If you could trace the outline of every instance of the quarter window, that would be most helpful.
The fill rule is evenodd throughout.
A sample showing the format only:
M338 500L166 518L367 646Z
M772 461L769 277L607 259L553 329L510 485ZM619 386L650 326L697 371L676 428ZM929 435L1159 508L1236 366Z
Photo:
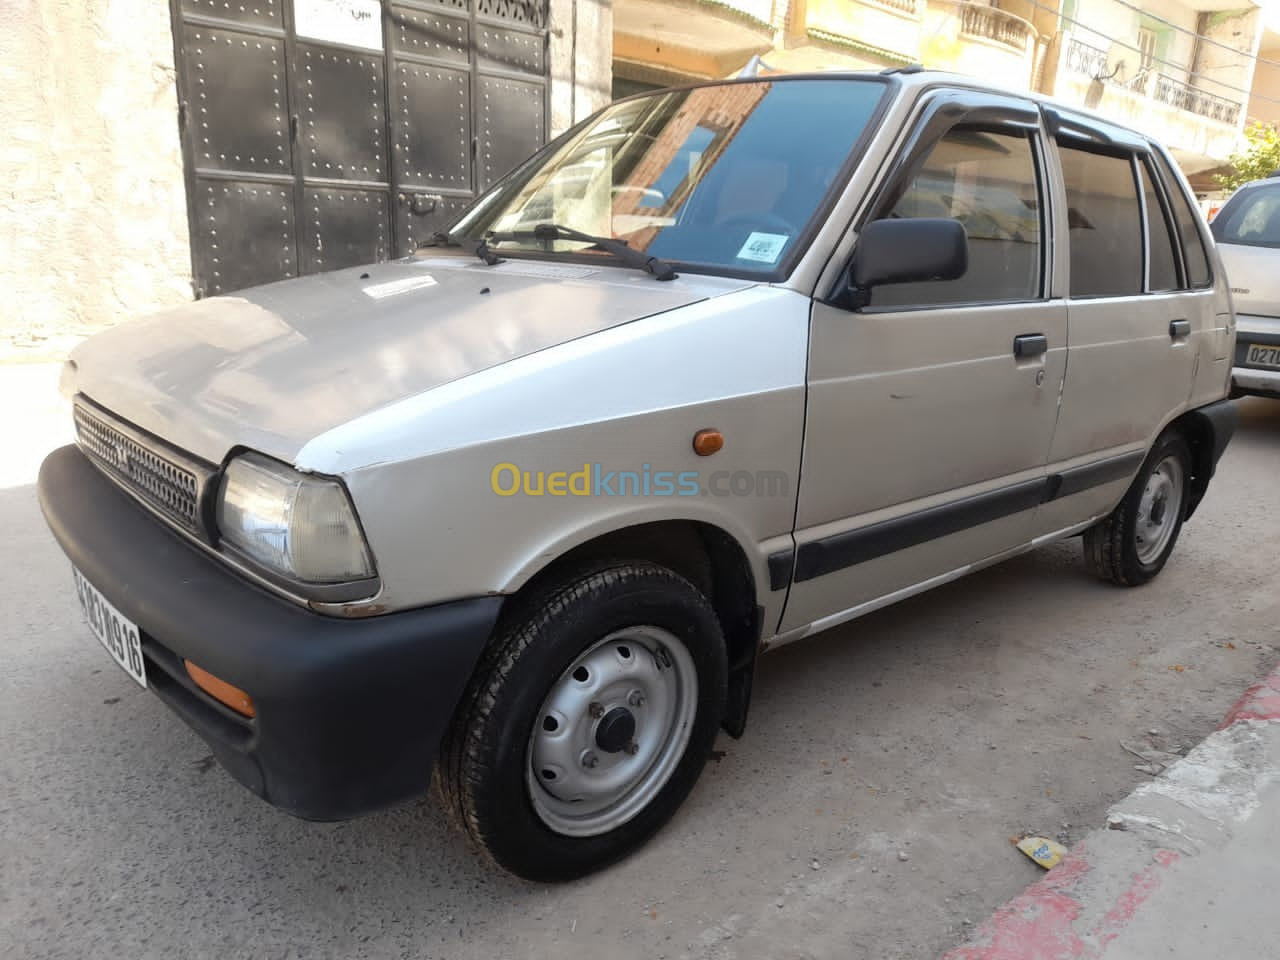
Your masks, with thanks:
M1141 293L1143 287L1143 255L1141 211L1130 157L1100 153L1064 146L1060 152L1067 198L1070 263L1070 296L1077 297L1119 296Z
M969 249L968 270L957 280L885 285L872 291L872 306L917 306L1035 299L1040 296L1042 217L1034 154L1028 134L956 128L943 137L932 149L922 167L884 218L952 218L960 221L966 229Z
M1173 240L1169 223L1159 196L1155 188L1146 163L1140 163L1139 167L1141 176L1146 214L1146 225L1148 240L1148 289L1152 291L1164 291L1175 290L1179 287Z
M1190 287L1204 287L1210 284L1210 273L1207 256L1199 228L1201 214L1191 206L1178 177L1171 169L1163 157L1158 157L1158 163L1161 175L1171 199L1177 231L1181 241Z

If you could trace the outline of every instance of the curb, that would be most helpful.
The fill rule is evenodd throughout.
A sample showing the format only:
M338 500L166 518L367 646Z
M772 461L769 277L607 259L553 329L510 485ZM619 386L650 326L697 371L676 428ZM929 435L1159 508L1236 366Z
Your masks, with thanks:
M1250 687L1229 711L1217 730L1222 730L1238 722L1245 720L1280 720L1280 668L1277 668L1272 674Z
M946 953L941 960L1078 960L1103 957L1109 944L1121 934L1176 867L1184 866L1202 852L1223 848L1235 825L1245 821L1259 804L1259 793L1280 774L1266 768L1267 744L1280 739L1280 665L1271 674L1248 689L1232 707L1217 730L1157 778L1142 785L1108 812L1107 828L1093 831L1038 881L996 911L977 928L966 943Z

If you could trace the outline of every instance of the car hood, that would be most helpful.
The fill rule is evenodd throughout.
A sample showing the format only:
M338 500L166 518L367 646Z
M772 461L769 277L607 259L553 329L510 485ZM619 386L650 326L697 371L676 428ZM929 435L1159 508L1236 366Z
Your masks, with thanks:
M99 334L73 351L71 388L129 422L207 461L219 463L230 449L243 445L291 462L309 440L358 416L499 364L603 330L748 286L747 281L689 275L664 283L636 270L523 260L489 266L468 257L434 256L316 275L195 302Z
M1219 242L1217 248L1231 288L1234 307L1237 313L1271 317L1280 316L1280 249Z

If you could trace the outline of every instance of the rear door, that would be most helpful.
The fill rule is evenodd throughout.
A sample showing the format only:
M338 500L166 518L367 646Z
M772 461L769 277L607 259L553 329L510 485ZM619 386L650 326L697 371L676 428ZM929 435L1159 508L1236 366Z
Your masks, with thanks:
M1023 100L969 92L940 91L926 101L898 161L862 215L862 223L881 218L946 217L962 221L969 240L969 270L958 280L884 286L873 291L871 305L855 311L817 301L812 314L805 441L797 516L795 574L782 629L854 615L860 608L1026 542L1041 494L1066 352L1066 307L1051 296L1050 226L1045 191L1044 142L1037 108Z
M1165 185L1161 158L1138 136L1097 123L1056 117L1058 130L1054 159L1061 171L1058 244L1068 251L1068 360L1059 420L1049 459L1049 473L1057 477L1052 499L1037 512L1036 535L1058 532L1110 511L1124 492L1159 430L1187 407L1202 341L1215 328L1214 298L1203 246L1195 263L1184 257L1178 238L1178 214Z

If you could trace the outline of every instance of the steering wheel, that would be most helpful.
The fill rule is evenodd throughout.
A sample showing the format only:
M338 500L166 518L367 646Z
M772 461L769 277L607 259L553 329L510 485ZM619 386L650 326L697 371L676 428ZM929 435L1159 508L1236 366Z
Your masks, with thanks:
M797 228L783 217L771 211L755 213L733 214L714 225L718 228L731 229L736 226L754 231L766 231L785 235L790 239L795 237L799 232Z

